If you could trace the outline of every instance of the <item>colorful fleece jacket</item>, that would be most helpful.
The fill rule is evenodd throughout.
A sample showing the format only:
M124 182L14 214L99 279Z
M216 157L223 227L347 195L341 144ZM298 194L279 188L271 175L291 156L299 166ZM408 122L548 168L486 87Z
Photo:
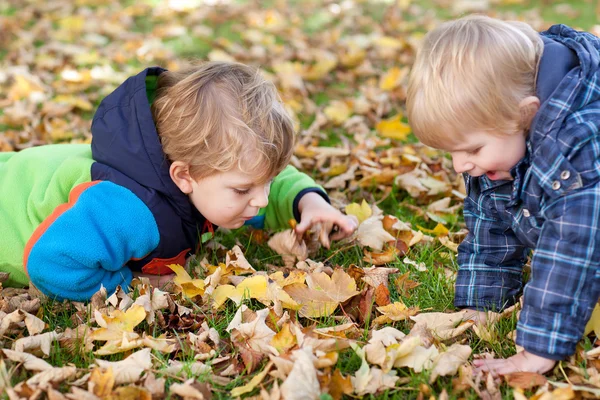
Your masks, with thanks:
M87 301L103 285L110 294L119 285L126 289L132 278L132 269L157 274L172 273L165 265L184 262L187 255L195 251L200 235L206 227L213 226L196 209L170 178L168 162L163 152L150 110L150 104L157 76L165 70L158 68L149 68L127 80L101 102L92 122L92 144L48 145L29 149L16 153L0 153L0 271L10 272L9 286L27 285L29 281L51 298ZM327 199L327 195L306 175L289 166L274 179L269 197L269 205L247 224L257 227L276 228L286 226L289 219L299 217L297 206L302 194L315 191Z

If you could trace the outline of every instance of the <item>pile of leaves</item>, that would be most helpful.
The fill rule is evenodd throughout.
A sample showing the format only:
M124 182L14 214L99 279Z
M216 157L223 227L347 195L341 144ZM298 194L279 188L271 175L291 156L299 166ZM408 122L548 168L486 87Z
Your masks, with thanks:
M258 66L277 86L299 132L292 164L313 177L328 190L333 204L360 219L356 235L326 251L319 249L318 230L299 240L290 229L279 233L247 231L232 235L221 232L184 266L172 265L177 277L169 286L156 289L143 280L109 294L101 289L89 303L54 302L34 289L0 288L0 394L11 399L144 399L180 396L187 399L242 397L300 399L384 396L403 398L453 397L563 399L600 396L599 354L593 335L583 340L573 358L562 363L547 377L522 372L501 379L472 371L470 360L514 353L514 330L519 307L488 316L488 325L476 325L469 315L451 307L457 247L466 233L460 215L465 186L445 155L416 143L403 114L408 73L423 33L444 19L473 11L514 18L515 13L491 11L489 5L519 1L410 1L272 2L267 9L259 0L242 2L187 0L153 2L11 0L0 5L0 151L15 151L45 143L90 142L90 120L99 101L129 76L152 64L178 70L190 60L234 60ZM537 10L522 13L537 30L549 26ZM572 19L589 14L569 5L556 11ZM588 331L600 332L600 314L596 312Z

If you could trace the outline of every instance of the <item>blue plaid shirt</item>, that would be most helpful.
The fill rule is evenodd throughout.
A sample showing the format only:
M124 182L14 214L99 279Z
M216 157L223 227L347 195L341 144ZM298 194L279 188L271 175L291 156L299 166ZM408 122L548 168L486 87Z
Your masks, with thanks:
M524 304L517 326L517 343L533 354L557 360L573 354L600 294L600 71L600 39L590 34L576 31L563 25L556 25L541 34L545 45L538 76L537 93L542 103L531 126L525 157L511 170L514 180L492 181L485 177L465 177L467 190L464 209L465 220L470 232L459 247L458 261L460 266L456 282L455 306L465 308L500 310L515 303L523 288L522 268L530 252L534 250L531 262L531 278L524 290Z

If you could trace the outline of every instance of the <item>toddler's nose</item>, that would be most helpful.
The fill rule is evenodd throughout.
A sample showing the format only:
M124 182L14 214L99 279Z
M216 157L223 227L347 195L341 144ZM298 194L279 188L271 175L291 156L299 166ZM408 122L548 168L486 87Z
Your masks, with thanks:
M259 193L250 200L250 206L258 208L263 208L267 206L268 204L268 191L264 191L264 192Z
M473 163L469 162L464 158L461 156L454 156L453 154L453 166L456 172L459 173L467 172L473 169L474 167Z

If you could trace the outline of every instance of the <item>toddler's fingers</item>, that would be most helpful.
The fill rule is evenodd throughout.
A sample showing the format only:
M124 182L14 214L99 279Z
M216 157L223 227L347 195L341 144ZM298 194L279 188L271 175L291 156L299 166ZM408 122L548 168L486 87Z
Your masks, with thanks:
M319 235L319 240L322 245L329 250L331 241L330 235L334 227L333 223L329 222L325 222L321 223L321 229Z
M343 215L336 223L340 229L340 233L342 233L346 236L343 237L349 236L357 230L359 224L358 219L354 216Z
M298 237L300 241L305 232L309 229L312 224L310 219L303 219L296 225L295 230L295 232Z

